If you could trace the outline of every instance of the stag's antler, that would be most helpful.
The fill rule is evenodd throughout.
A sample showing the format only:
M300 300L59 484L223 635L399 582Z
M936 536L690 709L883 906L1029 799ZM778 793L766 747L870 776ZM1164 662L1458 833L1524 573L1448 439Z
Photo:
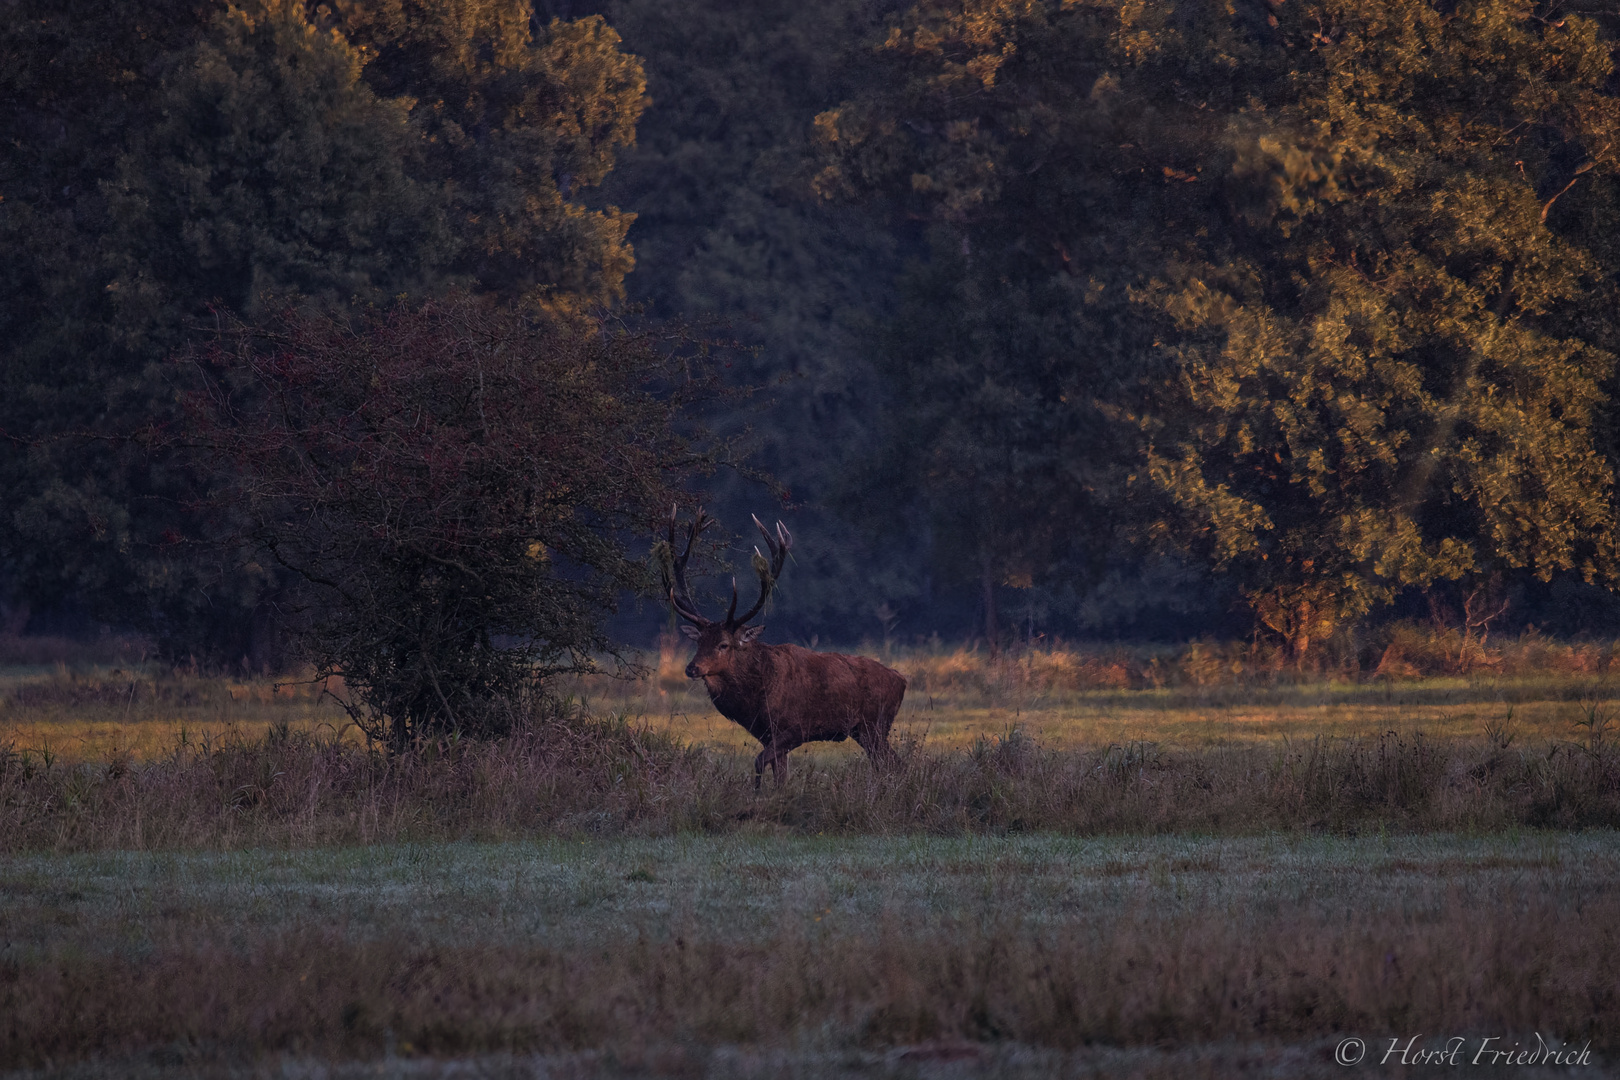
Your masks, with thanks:
M667 556L662 563L664 589L676 614L699 627L711 627L715 622L700 614L687 585L685 571L697 537L716 521L700 507L693 521L687 526L684 550L677 546L678 508L673 506L667 529ZM738 596L736 582L733 578L732 598L723 624L732 630L747 623L758 614L773 591L793 543L792 536L781 522L777 523L775 537L755 515L753 519L764 538L770 554L769 559L755 547L751 562L760 581L760 595L755 604L739 619L736 615Z
M667 535L669 558L662 565L665 590L676 614L700 627L709 627L714 623L700 614L690 596L684 573L696 538L715 521L700 506L692 523L688 526L684 551L677 554L676 531L678 520L678 506L672 506Z
M728 626L737 627L746 624L760 612L775 587L793 542L791 535L781 521L777 521L775 538L757 516L753 516L753 521L763 536L770 554L769 560L755 547L753 555L752 564L760 581L760 595L754 605L740 619L734 616L737 600L736 582L733 578L733 595L726 622Z

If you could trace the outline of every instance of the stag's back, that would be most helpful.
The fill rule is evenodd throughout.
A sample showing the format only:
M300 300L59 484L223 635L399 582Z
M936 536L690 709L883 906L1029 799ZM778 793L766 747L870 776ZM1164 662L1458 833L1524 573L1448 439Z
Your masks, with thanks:
M769 669L769 676L760 687L763 716L780 735L791 734L804 741L843 738L860 726L877 727L884 736L903 698L907 683L898 673L869 658L811 651L794 644L759 646L761 667Z

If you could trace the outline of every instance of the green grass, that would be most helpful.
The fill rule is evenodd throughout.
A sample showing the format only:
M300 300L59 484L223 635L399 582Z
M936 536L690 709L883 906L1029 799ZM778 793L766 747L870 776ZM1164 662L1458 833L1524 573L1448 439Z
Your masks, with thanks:
M829 920L829 930L860 931L888 922L922 928L940 920L1011 919L1027 930L1120 914L1127 905L1158 917L1240 906L1246 918L1292 905L1357 912L1435 907L1453 887L1493 897L1521 884L1569 900L1620 895L1620 835L1605 831L1579 834L1252 837L768 837L747 836L480 843L397 844L283 851L37 854L6 857L0 907L18 950L64 941L95 951L140 953L163 941L210 928L248 927L276 936L316 923L336 925L341 939L360 943L384 928L436 945L499 944L523 937L570 949L625 938L667 942L685 934L763 945Z
M1574 835L1193 838L957 837L709 837L382 846L276 852L35 854L0 859L0 1063L115 1068L156 1063L269 1075L313 1061L457 1059L516 1069L533 1054L583 1075L674 1073L907 1075L958 1052L997 1075L1039 1075L1116 1065L1154 1076L1254 1055L1292 1064L1290 1075L1333 1075L1321 1054L1343 1036L1542 1034L1592 1044L1605 1062L1620 1043L1620 836L1605 832Z

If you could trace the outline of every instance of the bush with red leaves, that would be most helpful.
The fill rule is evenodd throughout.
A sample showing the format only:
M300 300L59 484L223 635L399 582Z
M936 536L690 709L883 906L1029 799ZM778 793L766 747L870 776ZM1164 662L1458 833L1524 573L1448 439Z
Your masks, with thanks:
M291 582L288 622L318 673L341 673L351 693L350 714L372 736L395 748L454 732L495 735L510 725L512 700L555 674L591 668L596 657L613 651L602 624L623 591L646 586L646 565L626 554L625 536L644 532L684 496L683 485L726 453L689 420L692 407L713 392L702 345L607 324L560 324L463 296L357 316L289 311L262 330L237 325L191 359L205 377L188 402L203 445L218 465L215 505L247 526L238 531Z

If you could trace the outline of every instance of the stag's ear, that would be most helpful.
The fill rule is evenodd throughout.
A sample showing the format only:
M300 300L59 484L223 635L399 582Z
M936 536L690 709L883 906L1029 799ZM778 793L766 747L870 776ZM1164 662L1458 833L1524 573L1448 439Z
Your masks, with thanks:
M738 635L738 641L743 644L752 644L760 635L764 629L764 625L756 625L743 628Z
M694 641L700 640L701 635L701 631L698 627L688 624L681 624L681 630L684 636Z

